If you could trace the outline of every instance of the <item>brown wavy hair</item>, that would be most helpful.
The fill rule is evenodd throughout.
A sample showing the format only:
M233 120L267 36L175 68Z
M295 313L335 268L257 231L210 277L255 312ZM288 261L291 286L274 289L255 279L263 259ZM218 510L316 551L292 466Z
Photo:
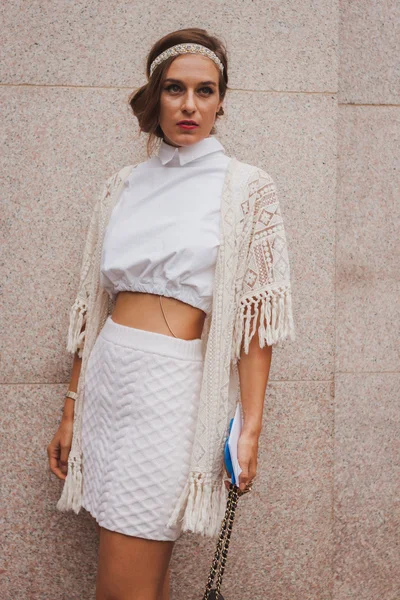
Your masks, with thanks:
M134 91L130 96L128 102L139 123L140 131L149 134L147 142L147 152L149 157L160 138L163 139L164 135L159 123L159 107L163 81L169 66L176 56L171 56L157 66L150 79L150 66L153 60L164 51L177 44L186 43L198 43L212 50L218 57L224 66L224 72L219 71L219 91L220 99L224 99L228 88L228 63L226 45L218 38L209 34L205 29L197 28L186 28L169 33L157 41L152 47L146 59L146 73L148 82ZM224 114L223 107L216 113L216 118ZM215 134L216 130L214 125L210 134Z

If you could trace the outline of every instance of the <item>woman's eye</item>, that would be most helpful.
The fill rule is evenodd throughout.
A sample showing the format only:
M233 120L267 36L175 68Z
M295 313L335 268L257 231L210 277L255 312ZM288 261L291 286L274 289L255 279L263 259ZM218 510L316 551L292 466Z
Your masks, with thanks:
M179 85L177 84L172 84L168 85L165 89L168 91L172 91L170 90L175 87L176 88L180 89Z
M208 87L204 87L200 89L203 90L208 91L208 94L206 95L210 95L214 92L213 91L210 87L206 86Z

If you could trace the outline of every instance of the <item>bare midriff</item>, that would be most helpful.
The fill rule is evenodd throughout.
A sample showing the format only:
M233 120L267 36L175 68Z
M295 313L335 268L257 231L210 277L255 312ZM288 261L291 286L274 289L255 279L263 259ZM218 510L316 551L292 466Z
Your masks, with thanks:
M160 295L138 292L124 291L118 293L112 315L112 320L119 324L139 329L150 331L188 340L199 339L203 330L206 313L200 309L174 298L162 296L160 305Z

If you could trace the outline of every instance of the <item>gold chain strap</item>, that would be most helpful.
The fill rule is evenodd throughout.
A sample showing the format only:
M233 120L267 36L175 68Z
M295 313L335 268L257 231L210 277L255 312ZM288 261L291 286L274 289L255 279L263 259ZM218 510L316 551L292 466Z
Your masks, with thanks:
M203 598L203 600L209 600L209 596L212 590L210 590L219 566L219 569L215 591L215 599L218 600L220 596L220 590L222 582L222 577L224 572L235 513L239 495L240 496L247 492L241 490L231 482L228 497L226 511L221 527L215 553Z

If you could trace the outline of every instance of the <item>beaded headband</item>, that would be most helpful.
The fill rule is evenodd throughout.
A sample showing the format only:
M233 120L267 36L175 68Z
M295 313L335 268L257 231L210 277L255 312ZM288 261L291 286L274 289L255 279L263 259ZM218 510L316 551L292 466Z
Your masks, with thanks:
M151 77L156 67L169 57L187 53L200 54L205 56L211 59L219 68L222 73L224 68L222 63L215 53L211 50L203 45L192 43L185 43L181 44L178 44L169 48L156 57L151 64L150 69L150 75Z

